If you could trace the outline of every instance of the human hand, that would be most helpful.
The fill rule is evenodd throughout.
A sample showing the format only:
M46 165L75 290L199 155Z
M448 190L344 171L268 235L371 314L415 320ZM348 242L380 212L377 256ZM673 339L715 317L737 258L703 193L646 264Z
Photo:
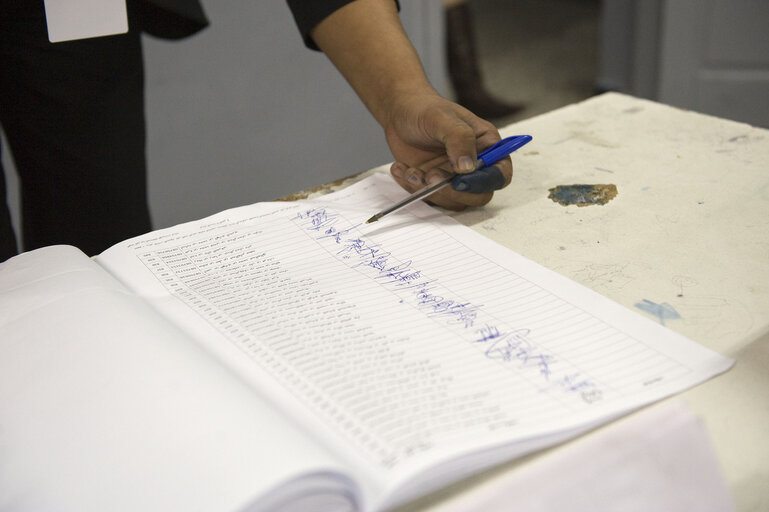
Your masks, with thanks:
M409 192L414 192L449 177L454 173L467 174L475 170L477 152L491 146L500 140L499 132L492 124L476 116L466 109L432 92L416 95L403 95L392 109L385 125L386 139L396 160L391 167L391 173L396 181ZM511 181L513 172L512 160L508 157L487 168L487 172L473 174L475 181L471 187L472 192L462 192L447 186L430 196L430 202L451 210L461 210L468 206L481 206L490 202L494 191L508 185Z

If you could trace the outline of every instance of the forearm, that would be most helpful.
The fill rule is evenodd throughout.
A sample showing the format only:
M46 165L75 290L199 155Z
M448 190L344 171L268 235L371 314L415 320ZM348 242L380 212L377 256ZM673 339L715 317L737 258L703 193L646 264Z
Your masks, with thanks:
M402 28L394 0L354 0L326 16L309 33L311 39L329 58L350 84L384 130L386 139L395 159L392 169L393 176L404 189L413 192L426 184L445 179L449 172L469 174L475 170L477 149L487 148L501 139L494 125L476 116L466 109L440 96L429 84L418 55ZM499 184L499 179L482 193L467 193L447 187L430 197L436 204L453 209L486 204ZM507 157L495 165L506 186L511 181L512 163Z
M350 84L381 126L387 126L388 117L400 97L405 94L434 93L425 75L419 57L402 28L395 3L391 0L357 0L335 11L312 30L312 38Z

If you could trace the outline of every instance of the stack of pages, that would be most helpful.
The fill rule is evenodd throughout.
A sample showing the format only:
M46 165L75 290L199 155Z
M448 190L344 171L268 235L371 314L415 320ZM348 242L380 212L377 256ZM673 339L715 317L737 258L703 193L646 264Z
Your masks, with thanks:
M0 265L0 510L172 510L379 511L404 503L489 467L573 437L645 405L681 391L728 369L733 362L491 241L421 203L371 225L362 224L372 213L406 194L385 175L376 175L334 194L292 203L258 203L128 240L91 259L72 247L57 246L25 253Z

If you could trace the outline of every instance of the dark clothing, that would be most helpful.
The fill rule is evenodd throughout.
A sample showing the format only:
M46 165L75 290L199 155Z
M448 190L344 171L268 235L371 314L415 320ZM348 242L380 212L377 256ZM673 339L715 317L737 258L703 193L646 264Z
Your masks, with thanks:
M72 244L91 256L124 239L151 230L146 190L145 131L142 55L139 30L132 29L126 34L52 44L48 41L43 2L23 0L3 0L0 12L0 120L12 153L19 177L22 243L25 250L61 243ZM17 253L5 206L0 219L0 261Z
M115 243L151 230L147 192L146 143L143 64L140 34L146 32L159 37L174 39L188 36L206 27L208 21L198 0L128 0L129 30L127 34L56 43L48 42L43 2L38 0L0 0L0 120L13 156L20 183L21 239L24 250L61 243L75 245L88 255L97 254ZM19 252L5 200L0 208L0 262ZM6 199L4 172L0 166L0 194Z
M143 65L140 35L145 32L158 37L176 39L191 35L207 26L208 21L199 0L128 0L129 32L125 34L59 43L48 42L43 0L0 0L0 122L6 135L19 176L22 223L22 243L24 251L55 244L75 245L88 255L95 255L122 240L151 230L146 184L146 168ZM314 48L309 32L322 19L351 0L289 0L290 7L306 44ZM0 206L0 263L18 252L7 205ZM4 172L0 166L0 194L6 199Z
M301 0L286 0L293 14L296 23L306 46L317 51L319 49L310 36L310 31L319 23L329 15L346 4L350 3L354 0L327 0L323 1Z
M318 24L329 15L340 8L354 0L286 0L291 10L300 33L307 47L314 50L320 50L310 36L310 31ZM396 5L399 9L399 1L395 0Z
M208 20L198 0L133 0L132 6L137 25L140 30L154 36L166 39L178 39L189 36L208 26Z

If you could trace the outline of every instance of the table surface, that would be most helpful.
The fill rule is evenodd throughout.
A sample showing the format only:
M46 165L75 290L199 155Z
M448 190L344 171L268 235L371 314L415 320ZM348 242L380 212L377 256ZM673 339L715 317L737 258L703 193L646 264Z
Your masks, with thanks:
M487 207L450 214L460 222L507 247L665 325L707 347L736 360L735 366L728 372L679 395L704 422L738 511L769 511L769 273L769 131L620 94L610 93L505 127L501 135L531 134L535 139L515 154L513 184L498 193ZM607 185L596 189L617 193L600 196L594 205L562 204L550 197L558 186ZM387 170L382 167L310 192L313 196L343 187L368 174ZM587 194L560 195L573 203L589 199Z

